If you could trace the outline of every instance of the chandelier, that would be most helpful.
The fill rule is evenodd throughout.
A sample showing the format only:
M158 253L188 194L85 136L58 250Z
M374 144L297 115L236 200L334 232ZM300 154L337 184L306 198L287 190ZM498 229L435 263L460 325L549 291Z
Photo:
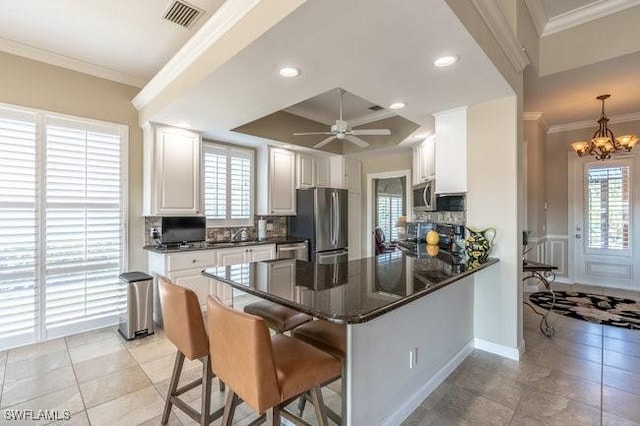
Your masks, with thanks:
M620 136L616 138L613 133L608 127L609 119L605 116L604 106L605 100L612 96L608 94L599 96L595 99L602 101L601 117L598 121L599 127L592 137L591 141L581 141L570 144L579 157L587 154L595 156L599 160L603 161L610 158L613 152L624 150L631 151L638 140L638 137L634 135L628 135Z

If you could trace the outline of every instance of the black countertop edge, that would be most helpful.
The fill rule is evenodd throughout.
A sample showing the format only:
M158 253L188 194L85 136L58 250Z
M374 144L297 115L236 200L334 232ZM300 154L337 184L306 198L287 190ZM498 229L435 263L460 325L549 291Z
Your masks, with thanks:
M404 297L379 308L373 310L365 314L348 316L328 316L290 301L255 289L226 279L222 279L210 273L205 269L201 273L210 278L215 279L229 285L242 291L307 314L331 322L345 324L355 324L367 322L429 294L441 289L462 279L486 268L499 262L498 258L489 258L486 262L475 267L467 270L447 279L436 285L431 287Z
M187 252L193 251L210 250L222 249L254 245L261 245L274 244L279 245L284 244L299 243L308 241L308 239L294 236L289 236L285 237L271 237L264 240L238 241L234 242L222 241L218 241L197 243L193 243L191 247L182 249L173 246L169 248L161 248L156 245L143 246L143 249L149 251L161 254Z

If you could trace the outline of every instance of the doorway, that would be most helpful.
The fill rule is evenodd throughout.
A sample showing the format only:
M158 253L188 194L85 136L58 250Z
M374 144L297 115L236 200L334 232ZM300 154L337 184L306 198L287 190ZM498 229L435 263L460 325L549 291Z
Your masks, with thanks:
M640 289L640 251L638 235L640 228L640 209L633 203L640 199L640 186L634 182L634 177L638 175L638 161L633 154L619 155L612 160L600 161L590 158L570 157L569 190L569 251L574 279L578 283L636 290Z
M368 187L367 228L367 256L373 256L375 252L375 243L374 230L378 227L383 231L386 242L395 241L402 237L403 229L398 228L399 219L410 220L410 170L380 173L368 175Z

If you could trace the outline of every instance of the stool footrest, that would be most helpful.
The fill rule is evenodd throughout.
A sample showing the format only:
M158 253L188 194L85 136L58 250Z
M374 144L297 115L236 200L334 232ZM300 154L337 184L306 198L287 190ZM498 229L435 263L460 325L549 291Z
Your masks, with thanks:
M202 384L202 378L199 378L194 381L188 384L187 384L181 388L177 389L172 395L173 396L179 396L186 392L190 391L189 390L193 389Z

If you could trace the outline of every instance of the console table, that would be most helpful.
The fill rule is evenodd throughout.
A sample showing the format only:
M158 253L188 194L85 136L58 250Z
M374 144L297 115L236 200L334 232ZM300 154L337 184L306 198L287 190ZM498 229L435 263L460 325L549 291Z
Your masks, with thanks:
M546 313L542 314L535 309L528 301L525 302L535 313L542 316L540 323L540 329L543 334L548 337L552 337L555 333L555 328L548 321L548 317L554 307L556 299L555 293L553 291L551 285L555 281L556 275L554 271L558 269L556 266L527 260L523 260L523 271L526 274L523 278L523 283L530 279L535 279L542 283L547 291L552 295L552 303Z

